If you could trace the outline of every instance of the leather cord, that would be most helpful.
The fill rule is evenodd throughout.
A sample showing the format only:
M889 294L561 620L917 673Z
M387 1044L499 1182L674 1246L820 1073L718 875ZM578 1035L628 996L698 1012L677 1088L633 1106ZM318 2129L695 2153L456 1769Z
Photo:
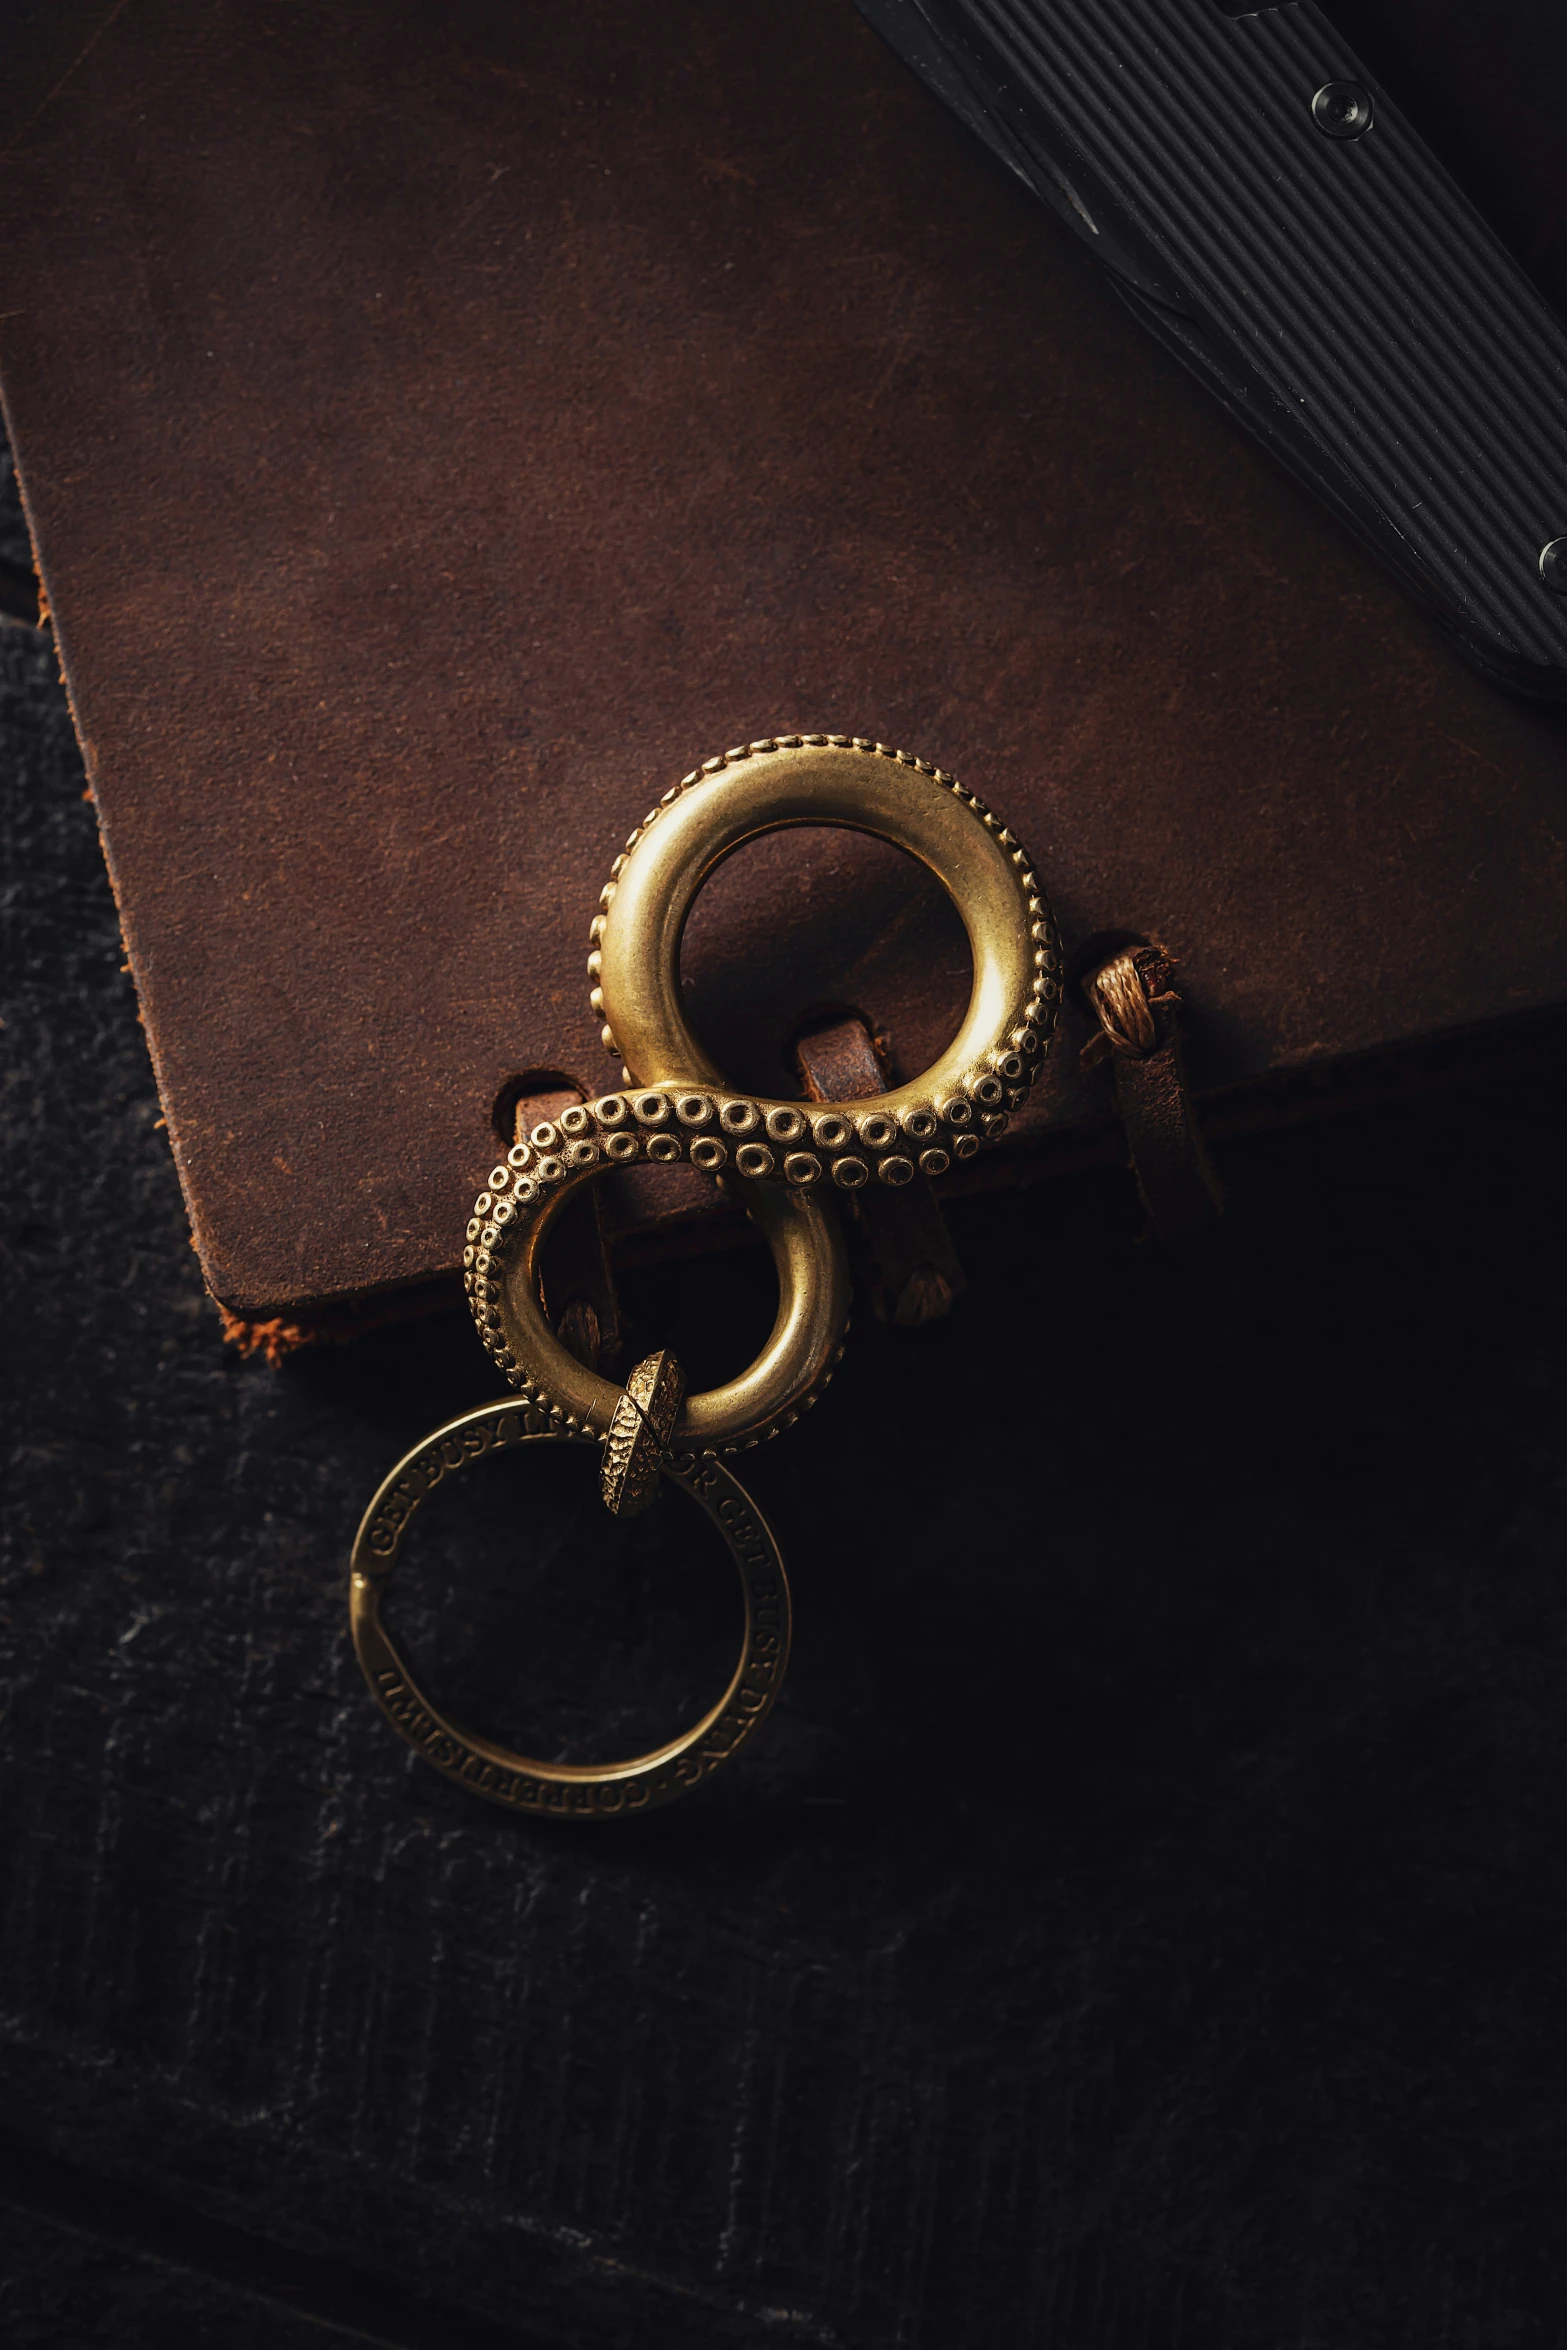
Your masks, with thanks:
M919 1327L945 1316L968 1283L930 1181L921 1174L910 1183L896 1190L871 1189L841 1196L866 1243L871 1305L878 1319L903 1328ZM864 1019L852 1014L801 1035L795 1042L795 1056L809 1100L823 1103L859 1099L883 1091L890 1076Z
M1185 1069L1180 1024L1181 998L1171 985L1172 959L1162 947L1146 943L1121 948L1081 978L1082 993L1100 1025L1081 1055L1085 1069L1108 1058L1133 1171L1152 1226L1162 1240L1176 1240L1210 1228L1222 1215L1224 1194L1198 1130Z

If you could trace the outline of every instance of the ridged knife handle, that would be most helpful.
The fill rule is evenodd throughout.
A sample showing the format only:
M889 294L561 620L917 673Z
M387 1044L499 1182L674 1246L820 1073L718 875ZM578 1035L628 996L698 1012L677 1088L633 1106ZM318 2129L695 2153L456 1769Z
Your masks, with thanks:
M890 45L1100 258L1139 319L1379 555L1481 669L1498 682L1539 699L1567 699L1567 330L1313 0L1232 15L1215 0L858 0Z

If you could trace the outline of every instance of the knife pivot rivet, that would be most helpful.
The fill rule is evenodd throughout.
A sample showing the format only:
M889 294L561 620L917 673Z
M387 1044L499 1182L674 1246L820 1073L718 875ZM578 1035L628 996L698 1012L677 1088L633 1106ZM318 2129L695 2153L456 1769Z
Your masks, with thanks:
M1370 92L1360 84L1346 80L1335 80L1325 84L1316 91L1311 102L1312 115L1319 129L1333 139L1351 139L1360 137L1372 126L1373 105Z
M1557 594L1567 596L1567 536L1558 536L1547 543L1541 550L1538 565L1541 578L1548 589Z

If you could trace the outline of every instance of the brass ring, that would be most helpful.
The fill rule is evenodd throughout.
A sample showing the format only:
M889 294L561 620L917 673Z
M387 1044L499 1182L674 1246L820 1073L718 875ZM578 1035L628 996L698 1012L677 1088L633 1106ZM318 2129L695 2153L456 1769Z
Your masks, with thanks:
M568 1108L511 1147L476 1200L464 1251L465 1285L482 1340L518 1395L450 1420L407 1454L380 1486L355 1535L350 1613L356 1652L374 1696L406 1741L457 1783L515 1810L605 1817L665 1802L698 1783L747 1742L772 1706L788 1659L790 1623L788 1586L776 1541L757 1507L715 1454L759 1441L813 1400L840 1353L849 1297L842 1234L817 1189L904 1184L972 1155L1025 1101L1056 1022L1062 965L1054 921L1023 849L993 815L940 769L861 738L793 735L742 746L687 776L632 836L603 894L589 967L606 1045L625 1056L624 1089ZM691 1493L722 1533L741 1576L746 1608L745 1647L726 1693L693 1729L646 1755L602 1767L532 1761L453 1725L423 1692L382 1625L379 1607L408 1523L428 1492L471 1461L520 1443L602 1440L601 1489L612 1510L639 1508L662 1474ZM862 1101L812 1106L728 1090L687 1029L679 992L680 935L702 881L743 843L773 829L836 823L881 837L925 863L955 900L975 961L970 1003L956 1038L924 1076ZM539 1249L571 1192L615 1165L687 1163L738 1177L775 1258L781 1302L768 1346L742 1376L676 1407L684 1382L671 1357L647 1357L625 1391L582 1367L549 1329L540 1306Z
M640 1128L624 1096L611 1096L562 1114L560 1122L583 1121L562 1151L555 1127L536 1128L531 1142L515 1147L478 1199L464 1254L464 1283L480 1335L500 1371L560 1434L607 1435L625 1390L577 1361L550 1328L539 1303L539 1254L552 1223L574 1191L618 1163L668 1164L691 1159L691 1141L664 1097L662 1123ZM745 1372L721 1386L686 1397L670 1439L677 1450L745 1449L789 1423L819 1395L841 1354L849 1309L849 1279L842 1230L817 1201L777 1184L757 1182L746 1201L772 1252L780 1292L777 1317L765 1347ZM612 1140L628 1144L627 1156L608 1154Z
M523 1444L562 1441L561 1433L509 1397L457 1417L428 1435L401 1460L379 1487L356 1533L351 1559L351 1625L356 1653L375 1700L410 1747L459 1785L517 1812L601 1819L646 1810L686 1793L742 1749L768 1714L781 1686L789 1655L791 1618L787 1579L775 1536L750 1495L717 1459L688 1453L664 1458L661 1471L696 1500L719 1531L739 1571L746 1608L742 1656L723 1695L693 1728L644 1755L604 1766L552 1764L523 1757L452 1723L424 1692L381 1623L381 1596L395 1568L407 1527L421 1503L444 1481L471 1463Z
M841 1350L849 1296L841 1233L815 1191L938 1176L1000 1134L1027 1097L1055 1024L1060 997L1060 949L1053 919L1025 851L977 798L931 764L858 738L815 736L772 739L734 750L687 776L633 835L604 892L589 967L606 1040L633 1073L624 1090L569 1109L510 1150L475 1203L464 1256L465 1285L480 1335L501 1372L561 1432L607 1433L623 1391L577 1362L550 1330L539 1305L538 1261L543 1238L571 1192L616 1164L682 1162L741 1178L750 1212L770 1242L779 1282L779 1313L765 1350L739 1379L686 1399L673 1440L692 1449L744 1449L789 1424L821 1391ZM679 990L679 944L691 904L706 877L745 842L774 829L825 823L866 831L916 856L949 891L969 933L975 967L970 1002L956 1038L925 1075L874 1097L826 1106L737 1094L726 1086L687 1028Z
M718 866L747 842L772 831L800 825L839 825L881 838L923 862L947 891L967 929L974 968L970 1001L958 1033L928 1072L885 1093L833 1107L857 1130L878 1117L895 1125L965 1103L960 1126L981 1112L1000 1113L1008 1093L1020 1107L1055 1024L1061 991L1061 949L1049 905L1024 849L978 798L932 764L861 738L815 735L769 739L735 749L688 775L633 833L602 895L589 968L607 1047L619 1054L636 1083L722 1086L721 1076L689 1030L681 995L679 960L684 927L698 891Z

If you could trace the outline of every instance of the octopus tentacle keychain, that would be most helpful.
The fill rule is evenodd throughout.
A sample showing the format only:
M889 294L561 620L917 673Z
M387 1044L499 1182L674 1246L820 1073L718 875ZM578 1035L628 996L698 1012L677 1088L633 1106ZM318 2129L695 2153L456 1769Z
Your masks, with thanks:
M352 1546L350 1610L355 1647L373 1694L403 1737L433 1765L474 1792L521 1811L607 1818L667 1801L697 1785L748 1743L775 1701L789 1657L791 1600L777 1538L727 1460L787 1427L818 1397L842 1348L850 1294L842 1234L829 1194L939 1175L1002 1132L1037 1076L1061 1002L1061 949L1045 895L1023 846L975 796L931 764L858 737L811 735L761 740L708 761L663 797L616 861L592 929L592 1002L629 1077L623 1088L565 1110L509 1150L475 1203L464 1254L465 1285L481 1338L509 1387L506 1396L437 1427L395 1466L373 1497ZM616 1763L572 1765L529 1759L454 1725L427 1696L382 1623L381 1600L419 1503L458 1470L500 1451L545 1442L595 1448L605 1506L620 1515L648 1507L665 1479L689 1492L717 1526L739 1573L746 1610L741 1656L724 1694L693 1728L654 1750ZM823 1106L732 1091L689 1031L680 998L679 957L684 924L703 881L742 844L774 830L805 825L856 828L906 850L943 883L965 925L974 959L971 998L956 1037L923 1076L870 1097ZM539 1257L554 1220L574 1193L612 1168L644 1162L731 1173L774 1258L780 1298L772 1333L748 1370L721 1386L690 1395L673 1355L660 1350L636 1366L623 1389L575 1359L540 1309Z

